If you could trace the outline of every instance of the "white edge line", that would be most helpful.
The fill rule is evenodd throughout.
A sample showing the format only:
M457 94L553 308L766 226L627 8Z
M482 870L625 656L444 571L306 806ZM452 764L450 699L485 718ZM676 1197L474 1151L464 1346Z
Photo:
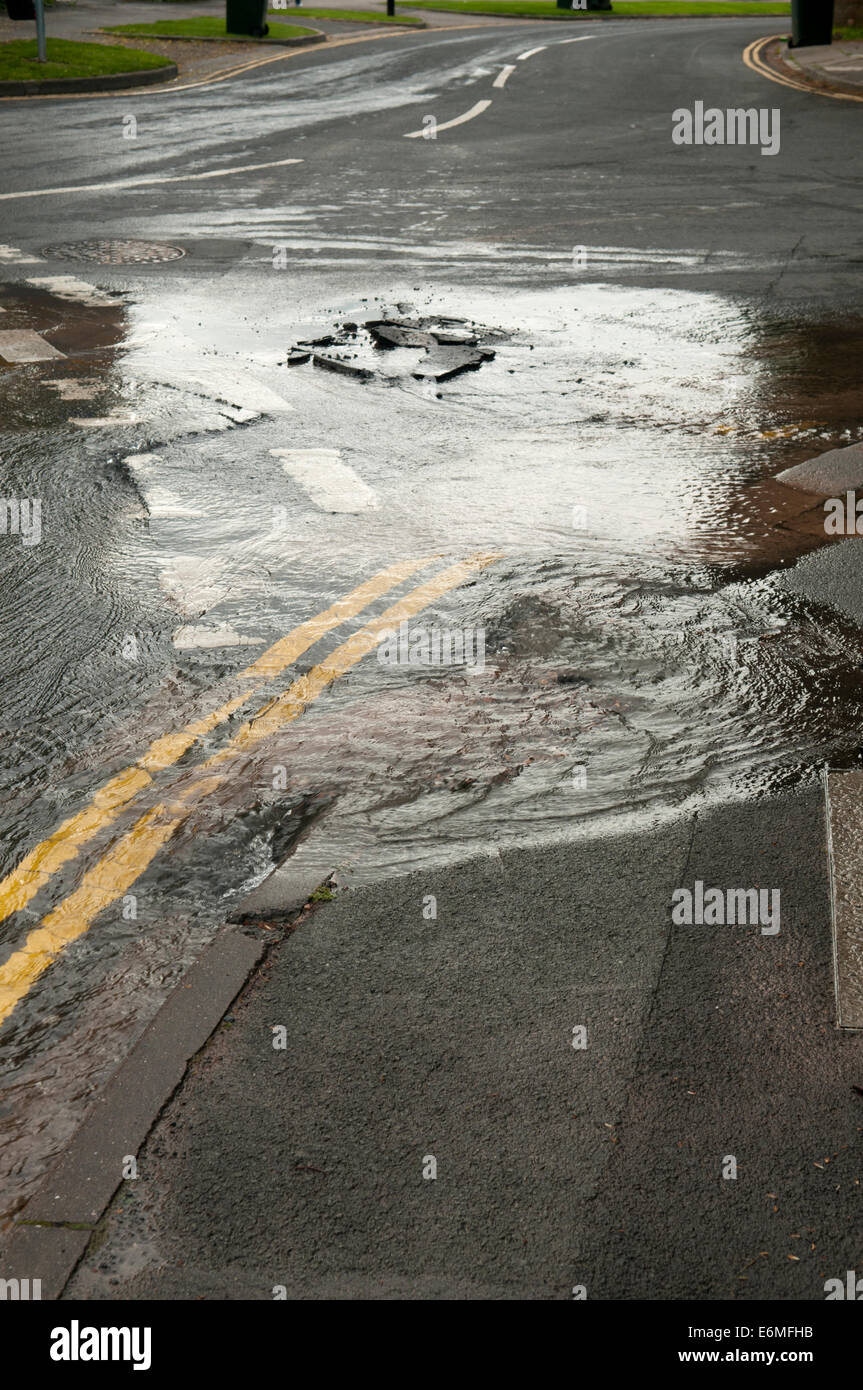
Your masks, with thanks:
M465 113L449 121L435 126L436 132L452 128L468 121L481 114L492 104L491 99L485 99L478 102ZM404 138L419 138L426 135L426 128L421 130L405 133Z
M280 160L208 171L194 174L148 176L110 182L6 193L0 193L0 200L9 200L52 195L64 195L73 193L103 191L174 182L192 181L223 177L235 174L305 162L300 158L288 158Z

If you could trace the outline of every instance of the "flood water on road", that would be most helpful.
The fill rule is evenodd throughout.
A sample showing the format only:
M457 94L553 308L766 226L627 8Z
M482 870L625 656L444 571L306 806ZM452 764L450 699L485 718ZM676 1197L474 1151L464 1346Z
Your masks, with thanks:
M432 570L479 552L500 557L411 623L483 634L481 670L384 665L371 654L297 719L231 766L231 775L190 815L136 886L136 916L112 908L46 973L4 1026L4 1135L0 1155L4 1211L18 1207L80 1117L81 1107L245 891L292 848L346 884L548 836L597 833L634 815L643 823L705 797L742 797L813 775L825 759L856 756L863 703L862 638L839 614L815 610L777 586L774 574L825 540L820 502L774 482L782 468L860 437L854 398L863 324L853 319L788 319L713 293L582 284L552 291L422 292L407 282L380 294L287 295L276 305L252 289L242 307L186 281L171 292L132 295L105 341L64 339L72 365L5 370L0 377L7 418L1 446L8 488L42 498L45 544L0 546L6 639L0 649L6 759L2 811L5 872L155 738L213 707L252 658L375 572L408 556L429 556ZM495 353L475 369L439 383L413 376L423 350L376 348L362 325L386 317L463 319ZM215 730L21 911L0 924L5 956L154 799L178 793L237 729L236 719ZM375 374L365 382L285 358L294 344L344 333L345 322L358 327L334 352ZM266 693L277 695L321 657L317 648L281 674ZM336 479L329 504L308 485L308 463ZM49 386L58 375L98 383L89 398Z

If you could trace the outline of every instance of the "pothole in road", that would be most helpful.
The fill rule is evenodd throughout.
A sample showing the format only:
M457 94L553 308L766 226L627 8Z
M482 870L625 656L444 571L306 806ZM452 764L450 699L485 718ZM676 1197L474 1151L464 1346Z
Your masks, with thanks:
M362 322L344 321L330 333L314 338L298 340L288 352L287 365L293 367L307 363L361 381L377 378L393 383L409 376L431 386L476 369L495 358L495 344L512 340L503 330L483 326L461 317L411 315L411 305L398 304L395 312Z
M185 257L185 249L170 244L131 239L92 239L79 242L64 243L44 248L42 254L46 256L61 259L108 265L139 264L171 261Z

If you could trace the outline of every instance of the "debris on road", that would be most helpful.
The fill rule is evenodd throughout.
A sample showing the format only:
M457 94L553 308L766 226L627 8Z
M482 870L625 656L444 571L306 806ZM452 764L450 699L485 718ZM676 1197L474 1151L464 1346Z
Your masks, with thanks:
M372 379L374 375L372 371L356 364L347 358L337 357L329 357L323 354L315 353L312 360L314 366L355 378L364 381Z
M463 319L447 316L409 316L400 312L406 307L399 305L398 316L389 315L367 320L362 325L346 320L331 333L297 341L288 351L287 366L303 365L311 357L314 365L364 381L377 377L389 383L411 377L420 380L444 381L470 370L475 370L494 358L495 350L488 343L506 340L508 335L501 330L485 328ZM398 350L426 354L417 360L403 360ZM350 355L331 352L336 348L351 349Z

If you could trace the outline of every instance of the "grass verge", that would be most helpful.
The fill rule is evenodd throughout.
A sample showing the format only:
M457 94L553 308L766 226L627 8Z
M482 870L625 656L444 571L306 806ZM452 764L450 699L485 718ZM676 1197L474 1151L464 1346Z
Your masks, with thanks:
M47 61L41 64L37 57L37 42L35 38L0 42L0 81L49 80L107 75L163 67L168 63L165 57L138 49L49 38L46 45Z
M130 34L168 38L172 36L235 39L249 39L249 35L228 33L224 17L219 16L202 16L185 19L156 21L150 24L140 23L105 27L104 33ZM295 25L272 23L269 27L268 38L296 38L315 33L313 29Z
M347 10L307 7L304 4L294 12L309 19L381 24L416 25L423 23L418 17L397 14L391 18L384 12L378 12L359 10ZM270 14L283 14L284 10L270 10ZM293 6L289 5L287 10L294 10Z
M780 2L773 4L752 0L706 0L702 3L693 3L688 0L612 0L613 8L611 12L576 10L561 10L550 0L402 0L409 8L522 17L538 17L568 20L601 18L604 13L610 18L656 16L667 17L790 16L790 4Z

